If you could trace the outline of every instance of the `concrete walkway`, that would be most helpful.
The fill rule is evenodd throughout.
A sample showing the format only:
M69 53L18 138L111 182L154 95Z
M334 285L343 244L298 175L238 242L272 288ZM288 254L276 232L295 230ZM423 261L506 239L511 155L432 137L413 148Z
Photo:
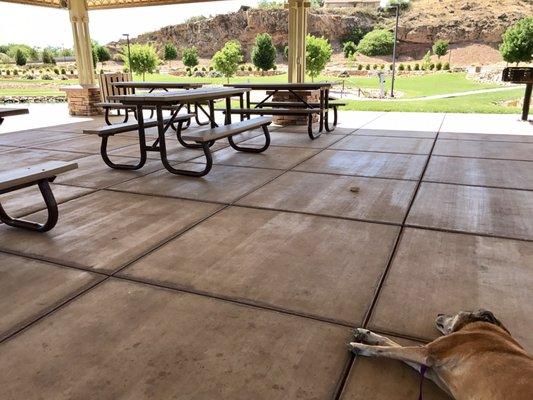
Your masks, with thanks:
M337 130L312 142L300 127L274 129L271 148L262 154L236 153L224 143L217 145L212 173L201 179L174 176L164 170L155 153L140 171L111 171L100 159L98 138L81 134L83 127L103 124L96 120L0 135L0 171L47 160L76 160L81 168L58 178L53 187L60 204L60 221L54 230L43 235L0 226L0 386L3 399L233 399L343 399L410 400L418 398L419 373L395 360L356 358L345 349L353 327L365 326L404 343L423 343L439 336L433 322L437 313L484 307L494 312L525 347L532 352L533 276L533 126L511 115L343 112ZM0 197L7 210L34 218L44 217L38 193L29 189ZM133 133L111 140L114 158L132 162L138 147ZM200 167L199 151L181 148L173 138L172 163ZM447 396L429 382L424 383L424 400L447 400ZM261 143L255 131L238 139L250 145Z

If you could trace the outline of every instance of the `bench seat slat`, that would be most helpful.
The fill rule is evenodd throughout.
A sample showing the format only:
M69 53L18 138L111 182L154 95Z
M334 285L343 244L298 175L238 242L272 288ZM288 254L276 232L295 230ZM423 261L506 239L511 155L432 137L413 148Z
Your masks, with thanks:
M267 102L265 103L260 103L262 104L261 105L269 107L302 107L306 106L302 103L300 102ZM345 106L346 104L345 102L337 101L329 101L329 104L328 102L329 107L334 107ZM314 107L319 107L321 103L313 102L309 102L308 104ZM259 102L252 102L249 104L256 105L260 104Z
M84 134L97 134L100 136L108 136L120 133L128 132L133 131L138 129L139 125L137 122L129 122L125 123L120 123L106 126L98 128L86 129L82 130ZM194 116L194 114L180 114L175 117L174 121L177 122L187 120ZM144 127L149 128L157 126L157 119L148 119L144 121ZM170 121L171 117L165 117L163 120L165 124Z
M113 109L134 109L137 107L133 106L127 106L119 102L102 102L94 104L98 107ZM171 111L181 107L178 105L176 106L165 106L161 107L163 111L164 110L167 111ZM143 106L143 109L152 110L156 108L155 106Z
M185 140L199 142L207 142L231 136L264 126L270 124L272 120L270 117L259 117L255 118L213 128L199 130L188 134L183 134L182 137Z
M311 114L320 113L320 109L315 109L303 108L299 109L293 108L278 108L274 109L268 108L253 108L249 109L231 109L231 114L253 114L276 115L307 115ZM221 110L225 112L225 109Z
M18 186L24 185L44 179L52 178L62 173L78 168L78 163L70 163L58 161L50 161L43 163L34 165L27 167L10 170L0 173L0 191Z

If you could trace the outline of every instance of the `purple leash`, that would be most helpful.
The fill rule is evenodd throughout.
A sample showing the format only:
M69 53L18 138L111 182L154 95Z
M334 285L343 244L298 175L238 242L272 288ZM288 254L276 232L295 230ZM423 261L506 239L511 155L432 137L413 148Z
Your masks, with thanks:
M423 400L423 391L422 393L424 378L428 368L426 365L421 365L420 370L420 376L421 376L419 388L419 395L418 400Z

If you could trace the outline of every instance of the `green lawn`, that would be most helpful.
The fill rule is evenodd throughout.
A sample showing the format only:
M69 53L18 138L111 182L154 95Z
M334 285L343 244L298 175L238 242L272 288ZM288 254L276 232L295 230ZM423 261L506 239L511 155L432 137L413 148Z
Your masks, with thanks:
M476 94L451 98L431 100L409 101L350 101L344 109L347 110L372 111L393 111L416 112L439 112L462 113L494 113L519 114L522 110L517 107L504 107L497 104L496 102L521 98L524 92L522 88L503 92Z
M523 94L523 88L501 92L479 94L442 99L413 101L348 101L347 110L399 111L428 112L497 113L520 113L519 109L515 107L503 107L496 104L500 101L521 98ZM444 94L501 87L497 84L483 84L466 79L466 73L438 73L429 75L396 77L395 90L403 92L403 98L412 98ZM30 81L17 78L8 81L12 83L22 83L26 85L22 88L1 87L3 80L0 81L0 96L9 96L20 95L24 96L65 95L59 89L60 85L77 84L77 80L55 81L36 80ZM195 82L207 84L219 85L227 83L226 78L176 76L164 74L146 74L146 81L179 82ZM249 82L280 83L287 82L287 74L272 76L247 76L230 78L230 83L245 83ZM345 79L345 84L348 88L377 89L379 85L377 77L351 77ZM322 81L341 82L343 78L337 78L329 76L320 76L315 80ZM142 80L141 76L135 75L134 80ZM387 78L387 86L390 91L390 78ZM26 86L34 82L35 86Z

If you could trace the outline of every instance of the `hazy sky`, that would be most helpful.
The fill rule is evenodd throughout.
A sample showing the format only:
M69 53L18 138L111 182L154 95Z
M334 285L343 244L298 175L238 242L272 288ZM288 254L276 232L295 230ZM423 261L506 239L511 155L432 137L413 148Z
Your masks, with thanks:
M238 10L241 5L256 5L259 0L229 0L227 1L216 1L186 5L176 5L90 11L89 14L91 38L103 44L119 39L123 33L128 33L133 36L165 26L177 24L192 16L203 15L208 16ZM45 47L49 45L68 47L72 47L72 36L67 10L63 10L41 7L0 2L0 44L15 43L24 43L34 46Z

